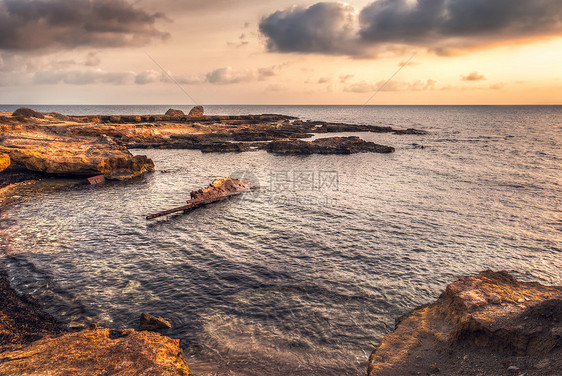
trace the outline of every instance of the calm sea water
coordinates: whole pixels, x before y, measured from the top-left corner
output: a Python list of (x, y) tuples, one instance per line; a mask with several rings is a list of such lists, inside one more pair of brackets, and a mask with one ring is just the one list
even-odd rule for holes
[[(437, 299), (447, 283), (488, 268), (509, 271), (520, 279), (562, 285), (562, 107), (451, 107), (210, 106), (206, 112), (214, 114), (282, 113), (307, 119), (411, 127), (428, 130), (428, 136), (361, 134), (365, 139), (397, 147), (393, 155), (365, 154), (342, 156), (274, 156), (261, 151), (238, 154), (206, 154), (189, 150), (138, 150), (155, 160), (157, 171), (131, 182), (114, 182), (103, 185), (28, 191), (21, 202), (1, 213), (3, 259), (17, 289), (31, 293), (64, 324), (86, 321), (117, 328), (135, 327), (142, 311), (169, 318), (175, 327), (164, 334), (180, 339), (191, 370), (199, 375), (364, 375), (368, 356), (380, 338), (393, 329), (394, 318), (419, 305)], [(147, 214), (183, 204), (190, 191), (208, 184), (212, 178), (234, 174), (247, 176), (262, 187), (254, 194), (213, 205), (186, 215), (150, 222), (143, 219)], [(77, 114), (163, 113), (169, 106), (120, 107), (36, 106), (38, 110)], [(18, 106), (3, 106), (0, 110), (13, 110)]]

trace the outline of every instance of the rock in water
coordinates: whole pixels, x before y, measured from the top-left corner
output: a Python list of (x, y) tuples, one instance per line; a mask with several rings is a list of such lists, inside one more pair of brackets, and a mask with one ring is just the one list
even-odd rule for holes
[(272, 153), (279, 154), (350, 154), (363, 152), (390, 153), (394, 152), (394, 148), (365, 141), (358, 137), (354, 136), (350, 137), (337, 137), (323, 138), (312, 141), (294, 140), (283, 140), (273, 141), (268, 145), (267, 150)]
[(62, 335), (56, 338), (44, 338), (20, 350), (0, 353), (0, 375), (46, 375), (59, 376), (70, 375), (79, 376), (96, 375), (147, 376), (151, 375), (186, 376), (190, 375), (189, 369), (181, 354), (178, 339), (171, 339), (152, 332), (138, 332), (132, 329), (120, 330), (113, 330), (99, 327), (95, 329)]
[(140, 330), (155, 331), (161, 329), (168, 329), (173, 327), (170, 322), (163, 318), (153, 316), (147, 313), (143, 313), (140, 318)]
[(32, 117), (42, 119), (44, 119), (44, 115), (38, 112), (28, 108), (20, 108), (13, 112), (12, 116), (17, 117), (25, 117), (23, 118)]
[(199, 105), (192, 108), (189, 114), (189, 116), (194, 117), (200, 117), (204, 116), (204, 110), (203, 106), (199, 106)]
[(423, 374), (433, 374), (438, 367), (440, 374), (451, 376), (464, 375), (504, 375), (527, 364), (535, 364), (546, 359), (543, 370), (525, 373), (529, 375), (562, 375), (562, 337), (557, 330), (562, 327), (562, 286), (544, 286), (538, 283), (519, 282), (506, 272), (483, 271), (479, 275), (462, 278), (447, 286), (446, 290), (435, 303), (418, 308), (398, 321), (395, 331), (384, 337), (375, 351), (370, 355), (368, 376)]
[(0, 154), (0, 172), (4, 171), (5, 170), (10, 166), (11, 162), (9, 155), (5, 154)]
[(165, 114), (165, 115), (177, 117), (181, 116), (185, 116), (185, 113), (183, 111), (175, 109), (169, 109)]

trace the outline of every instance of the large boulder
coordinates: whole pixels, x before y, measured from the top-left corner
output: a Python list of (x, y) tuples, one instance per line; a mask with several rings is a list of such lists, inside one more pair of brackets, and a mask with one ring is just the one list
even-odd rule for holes
[(506, 272), (485, 271), (475, 276), (465, 277), (449, 285), (441, 296), (435, 303), (423, 306), (397, 320), (396, 330), (383, 338), (376, 350), (371, 355), (368, 376), (421, 374), (466, 375), (505, 375), (510, 373), (530, 375), (547, 375), (562, 374), (562, 287), (542, 285), (538, 283), (519, 282)]
[(20, 350), (0, 353), (0, 375), (40, 375), (61, 376), (72, 375), (76, 376), (97, 375), (141, 376), (164, 375), (171, 376), (190, 375), (189, 369), (181, 354), (178, 339), (172, 339), (153, 332), (138, 332), (132, 329), (114, 330), (92, 326), (92, 328), (81, 332), (65, 334), (55, 338), (44, 338)]
[(204, 116), (204, 107), (199, 105), (192, 108), (188, 116), (193, 117), (200, 117)]
[(185, 114), (183, 111), (175, 109), (170, 109), (164, 114), (169, 116), (178, 117), (185, 116)]
[(10, 158), (8, 154), (0, 154), (0, 172), (4, 171), (5, 170), (10, 166), (11, 162)]
[(18, 109), (12, 113), (12, 116), (17, 117), (21, 117), (25, 118), (32, 117), (41, 119), (45, 119), (43, 114), (28, 108), (23, 107)]

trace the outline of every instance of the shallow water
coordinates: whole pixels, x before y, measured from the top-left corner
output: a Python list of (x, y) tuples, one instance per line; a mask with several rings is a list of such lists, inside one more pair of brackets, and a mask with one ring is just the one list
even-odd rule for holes
[[(157, 171), (135, 181), (66, 188), (49, 192), (28, 191), (24, 200), (2, 213), (4, 261), (17, 289), (34, 294), (50, 312), (66, 324), (91, 321), (116, 328), (135, 327), (142, 311), (169, 318), (175, 327), (164, 334), (179, 338), (191, 370), (199, 375), (231, 374), (250, 375), (364, 375), (368, 356), (379, 339), (393, 328), (394, 318), (416, 306), (434, 300), (454, 279), (489, 268), (507, 270), (520, 279), (562, 285), (562, 217), (561, 213), (562, 107), (341, 107), (335, 106), (209, 107), (210, 114), (281, 113), (309, 119), (413, 127), (431, 132), (427, 135), (360, 134), (366, 139), (396, 147), (396, 154), (276, 156), (261, 151), (238, 154), (206, 154), (189, 150), (138, 150), (156, 161)], [(256, 193), (221, 202), (186, 215), (150, 222), (143, 218), (148, 214), (183, 204), (189, 192), (209, 183), (214, 176), (244, 175), (262, 186)], [(40, 110), (80, 113), (148, 113), (162, 108), (114, 107), (94, 110), (88, 106)]]

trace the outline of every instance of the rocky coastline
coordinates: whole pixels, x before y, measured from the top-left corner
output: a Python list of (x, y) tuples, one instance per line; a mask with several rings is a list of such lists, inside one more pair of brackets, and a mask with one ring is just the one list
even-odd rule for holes
[[(282, 115), (205, 116), (201, 107), (187, 115), (171, 110), (167, 115), (135, 116), (93, 116), (81, 117), (38, 113), (24, 108), (0, 118), (0, 210), (22, 185), (53, 176), (87, 177), (97, 175), (119, 180), (135, 178), (153, 170), (155, 165), (146, 157), (132, 155), (127, 148), (180, 148), (197, 149), (203, 152), (241, 152), (263, 150), (276, 154), (347, 154), (359, 152), (392, 153), (394, 148), (365, 141), (357, 137), (340, 137), (303, 141), (316, 133), (361, 132), (408, 134), (424, 134), (416, 129), (397, 130), (387, 127), (303, 121)], [(484, 271), (475, 276), (464, 277), (449, 285), (437, 301), (418, 308), (396, 320), (396, 329), (384, 337), (370, 356), (368, 375), (562, 375), (562, 287), (520, 282), (505, 272)], [(189, 369), (181, 354), (180, 342), (152, 331), (131, 329), (119, 330), (98, 327), (91, 322), (90, 328), (76, 332), (67, 331), (30, 296), (18, 294), (10, 285), (8, 276), (0, 266), (0, 375), (39, 374), (62, 375), (118, 374), (123, 375), (189, 375)], [(167, 325), (164, 319), (145, 316), (143, 329), (158, 330), (159, 325)]]

